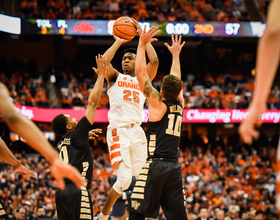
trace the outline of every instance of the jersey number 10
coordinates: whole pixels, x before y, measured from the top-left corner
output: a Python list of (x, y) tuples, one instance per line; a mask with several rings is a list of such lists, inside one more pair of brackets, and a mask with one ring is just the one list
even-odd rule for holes
[[(175, 114), (168, 114), (169, 121), (168, 124), (168, 128), (166, 130), (166, 134), (173, 135), (179, 137), (180, 137), (181, 132), (182, 116), (177, 116), (176, 119), (176, 123), (175, 120)], [(175, 122), (175, 126), (174, 128), (174, 124)]]

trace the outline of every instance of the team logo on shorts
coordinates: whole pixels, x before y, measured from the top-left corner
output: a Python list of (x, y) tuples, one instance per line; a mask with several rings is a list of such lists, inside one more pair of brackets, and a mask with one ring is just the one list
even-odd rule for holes
[(137, 210), (139, 208), (140, 204), (139, 202), (132, 200), (131, 203), (131, 207), (135, 210)]

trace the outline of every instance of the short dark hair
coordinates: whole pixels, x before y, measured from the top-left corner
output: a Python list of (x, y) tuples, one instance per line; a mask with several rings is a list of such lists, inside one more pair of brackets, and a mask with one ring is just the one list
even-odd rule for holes
[(26, 208), (22, 206), (21, 206), (17, 208), (16, 211), (18, 213), (20, 209), (23, 209), (27, 212)]
[(181, 79), (180, 79), (174, 75), (168, 75), (163, 78), (162, 87), (162, 91), (164, 95), (164, 98), (168, 100), (176, 100), (182, 89), (182, 87), (183, 83)]
[(136, 55), (137, 49), (135, 48), (128, 48), (124, 50), (124, 54), (128, 53), (132, 53)]
[(43, 208), (45, 210), (44, 206), (41, 205), (37, 206), (36, 212), (37, 211), (39, 210), (37, 209)]
[(67, 131), (66, 127), (67, 123), (67, 119), (64, 114), (60, 114), (58, 115), (53, 119), (51, 124), (52, 128), (52, 129), (56, 135), (61, 136), (63, 136)]

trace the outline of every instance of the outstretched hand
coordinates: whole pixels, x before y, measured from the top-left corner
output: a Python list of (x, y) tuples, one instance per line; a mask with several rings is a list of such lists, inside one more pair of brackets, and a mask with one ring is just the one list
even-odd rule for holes
[(89, 140), (94, 140), (97, 136), (98, 138), (98, 134), (96, 133), (102, 133), (102, 129), (93, 129), (89, 131)]
[(253, 140), (253, 138), (255, 138), (259, 137), (259, 132), (254, 128), (256, 127), (260, 127), (262, 123), (261, 118), (260, 120), (260, 115), (266, 111), (266, 107), (265, 104), (261, 106), (259, 105), (255, 105), (252, 103), (249, 108), (247, 116), (241, 124), (238, 130), (241, 137), (243, 141), (247, 144), (252, 144)]
[(24, 166), (25, 165), (20, 164), (20, 165), (16, 167), (15, 166), (13, 170), (15, 174), (17, 172), (23, 173), (29, 175), (34, 178), (35, 178), (37, 177), (33, 174), (35, 173), (33, 173)]
[(97, 75), (103, 76), (105, 77), (107, 73), (108, 69), (108, 65), (107, 58), (103, 58), (103, 56), (99, 54), (97, 54), (99, 55), (95, 57), (96, 59), (97, 69), (94, 67), (92, 68), (95, 72)]
[(141, 35), (140, 34), (140, 38), (139, 41), (145, 44), (155, 42), (153, 41), (158, 41), (158, 39), (156, 38), (152, 38), (156, 35), (161, 31), (157, 29), (159, 28), (154, 26), (147, 31), (146, 30), (146, 26), (145, 24), (144, 29)]
[(175, 55), (177, 54), (179, 55), (183, 46), (185, 45), (185, 40), (182, 44), (181, 42), (182, 36), (180, 35), (178, 39), (178, 34), (175, 35), (175, 39), (174, 36), (174, 34), (171, 35), (172, 42), (172, 46), (171, 47), (168, 43), (164, 43), (164, 44), (168, 49), (171, 53), (171, 54)]
[(58, 158), (53, 161), (51, 168), (51, 172), (52, 176), (56, 179), (57, 183), (58, 184), (56, 184), (58, 188), (63, 189), (65, 188), (65, 185), (64, 178), (66, 178), (70, 180), (75, 184), (78, 189), (81, 189), (81, 187), (86, 187), (87, 183), (87, 180), (83, 177), (81, 175), (77, 169), (71, 165), (67, 164), (65, 164)]

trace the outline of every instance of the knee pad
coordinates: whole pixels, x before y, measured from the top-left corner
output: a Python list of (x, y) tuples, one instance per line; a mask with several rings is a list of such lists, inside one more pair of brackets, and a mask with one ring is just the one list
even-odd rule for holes
[(113, 186), (114, 190), (119, 194), (120, 194), (130, 186), (132, 179), (132, 172), (130, 168), (122, 161), (123, 162), (120, 162), (119, 166), (116, 171), (117, 173), (117, 179), (114, 185)]

